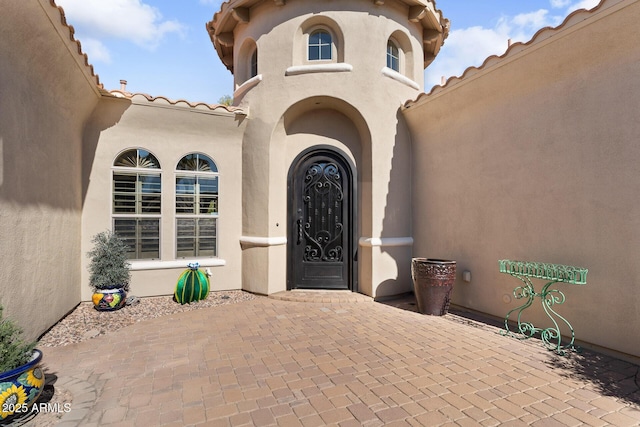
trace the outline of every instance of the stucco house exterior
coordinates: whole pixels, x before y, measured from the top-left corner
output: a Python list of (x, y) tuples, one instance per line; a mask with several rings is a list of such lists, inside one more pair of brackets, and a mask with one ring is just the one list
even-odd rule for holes
[[(130, 292), (138, 296), (171, 295), (179, 273), (195, 260), (211, 272), (213, 290), (241, 289), (265, 295), (298, 288), (351, 290), (379, 299), (412, 291), (410, 264), (412, 257), (449, 258), (459, 262), (453, 304), (501, 318), (514, 306), (512, 278), (499, 274), (497, 260), (507, 258), (575, 265), (589, 268), (588, 285), (562, 285), (568, 301), (561, 308), (585, 344), (638, 359), (640, 348), (628, 332), (640, 328), (640, 275), (634, 264), (640, 249), (639, 165), (640, 39), (634, 24), (640, 16), (640, 3), (634, 0), (604, 0), (594, 9), (573, 12), (559, 27), (541, 29), (530, 42), (513, 44), (508, 51), (425, 93), (423, 74), (446, 40), (450, 23), (432, 0), (344, 0), (337, 2), (294, 0), (229, 0), (206, 26), (217, 55), (234, 76), (234, 106), (199, 104), (103, 88), (54, 0), (4, 3), (0, 21), (0, 251), (1, 260), (0, 303), (35, 338), (81, 302), (90, 299), (86, 255), (94, 233), (114, 229), (130, 243), (133, 278)], [(533, 312), (533, 321), (544, 322), (543, 313)], [(462, 280), (463, 270), (471, 273), (471, 281)]]

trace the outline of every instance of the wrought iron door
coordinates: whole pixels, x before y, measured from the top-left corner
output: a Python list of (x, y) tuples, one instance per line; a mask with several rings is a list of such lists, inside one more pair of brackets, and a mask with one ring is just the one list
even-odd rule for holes
[(293, 168), (289, 184), (290, 210), (289, 231), (289, 267), (288, 288), (327, 289), (351, 289), (352, 255), (352, 232), (351, 228), (352, 214), (352, 177), (347, 163), (337, 153), (323, 152), (314, 154), (300, 160)]

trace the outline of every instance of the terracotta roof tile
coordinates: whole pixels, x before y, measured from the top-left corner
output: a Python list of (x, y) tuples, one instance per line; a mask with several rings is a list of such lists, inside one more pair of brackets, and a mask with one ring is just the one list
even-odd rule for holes
[(180, 107), (213, 111), (218, 109), (225, 110), (230, 113), (240, 112), (244, 112), (243, 108), (218, 104), (209, 104), (202, 102), (191, 102), (183, 99), (173, 100), (163, 96), (154, 97), (150, 95), (142, 93), (132, 93), (127, 91), (117, 90), (112, 90), (108, 92), (113, 96), (120, 98), (124, 98), (132, 100), (144, 100), (148, 102), (167, 105), (176, 106)]
[(74, 38), (75, 30), (71, 24), (70, 26), (67, 22), (65, 13), (63, 8), (56, 4), (55, 0), (49, 0), (51, 6), (58, 9), (60, 16), (60, 20), (62, 25), (68, 28), (69, 34), (69, 38), (72, 42), (76, 44), (78, 53), (84, 60), (84, 64), (88, 69), (91, 76), (95, 78), (95, 82), (97, 86), (101, 89), (103, 89), (103, 86), (100, 82), (99, 77), (94, 71), (93, 65), (89, 64), (88, 55), (82, 51), (82, 47), (80, 41)]
[(102, 95), (128, 98), (132, 98), (138, 95), (143, 96), (148, 102), (165, 102), (170, 105), (175, 105), (198, 109), (207, 109), (212, 111), (218, 109), (223, 109), (229, 112), (242, 111), (240, 108), (227, 106), (220, 104), (208, 104), (201, 102), (194, 103), (184, 100), (171, 100), (163, 96), (153, 97), (147, 94), (137, 93), (133, 94), (119, 90), (114, 90), (108, 91), (104, 89), (104, 85), (100, 82), (99, 77), (94, 71), (93, 65), (89, 63), (88, 55), (82, 51), (81, 42), (75, 38), (75, 30), (73, 26), (67, 23), (66, 16), (63, 8), (57, 5), (55, 0), (49, 0), (50, 5), (58, 9), (60, 16), (60, 20), (63, 26), (67, 27), (69, 34), (69, 39), (76, 44), (78, 54), (84, 59), (84, 63), (90, 73), (94, 78), (99, 91)]

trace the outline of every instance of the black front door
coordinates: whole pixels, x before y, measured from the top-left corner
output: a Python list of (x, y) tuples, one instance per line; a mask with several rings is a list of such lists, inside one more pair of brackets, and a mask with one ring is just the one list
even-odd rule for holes
[(353, 248), (353, 170), (343, 156), (329, 149), (319, 149), (304, 153), (293, 163), (289, 175), (288, 191), (289, 201), (288, 266), (288, 289), (354, 289), (353, 270), (354, 253)]

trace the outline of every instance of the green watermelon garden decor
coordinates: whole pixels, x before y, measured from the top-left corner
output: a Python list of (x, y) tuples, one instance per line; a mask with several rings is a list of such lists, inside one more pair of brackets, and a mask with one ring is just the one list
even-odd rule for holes
[(199, 267), (199, 263), (191, 263), (187, 265), (190, 267), (181, 274), (178, 280), (175, 292), (175, 300), (181, 304), (190, 303), (196, 301), (205, 299), (209, 292), (209, 278)]

